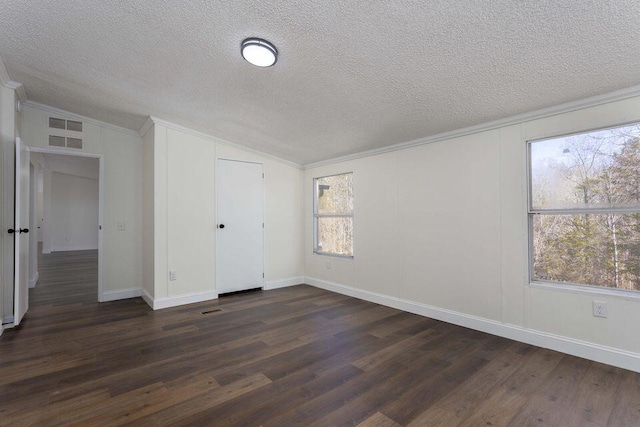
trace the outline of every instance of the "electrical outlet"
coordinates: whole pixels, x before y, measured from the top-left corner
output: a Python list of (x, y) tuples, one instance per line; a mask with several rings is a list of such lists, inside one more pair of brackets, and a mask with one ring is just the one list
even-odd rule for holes
[(169, 271), (169, 279), (170, 281), (174, 281), (177, 280), (177, 272), (175, 271)]
[(117, 226), (118, 231), (125, 231), (126, 227), (126, 223), (124, 222), (119, 222), (118, 221)]
[(593, 316), (598, 317), (607, 318), (608, 313), (607, 312), (607, 307), (606, 302), (597, 301), (593, 301)]

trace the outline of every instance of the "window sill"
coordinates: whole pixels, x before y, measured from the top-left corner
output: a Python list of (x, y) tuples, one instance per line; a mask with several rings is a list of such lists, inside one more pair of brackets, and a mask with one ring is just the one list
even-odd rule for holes
[(595, 286), (566, 284), (564, 283), (540, 281), (533, 281), (528, 284), (529, 287), (533, 288), (572, 293), (591, 295), (597, 295), (623, 299), (628, 300), (640, 301), (640, 292), (622, 289), (598, 287)]
[(344, 259), (348, 259), (353, 260), (355, 256), (351, 255), (346, 255), (330, 253), (317, 251), (312, 252), (316, 255), (326, 256), (331, 257)]

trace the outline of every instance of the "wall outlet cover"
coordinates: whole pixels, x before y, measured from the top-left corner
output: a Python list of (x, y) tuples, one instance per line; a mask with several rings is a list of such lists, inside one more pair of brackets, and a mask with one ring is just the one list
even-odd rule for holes
[(606, 318), (607, 318), (608, 314), (607, 310), (607, 306), (606, 302), (598, 301), (593, 301), (593, 316), (597, 317)]

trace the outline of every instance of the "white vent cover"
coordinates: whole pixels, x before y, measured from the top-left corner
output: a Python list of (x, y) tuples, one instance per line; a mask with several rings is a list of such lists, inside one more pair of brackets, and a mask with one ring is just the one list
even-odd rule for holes
[(68, 137), (67, 140), (67, 148), (82, 149), (83, 147), (83, 143), (82, 139)]
[(55, 129), (66, 130), (74, 132), (83, 132), (83, 123), (79, 121), (60, 119), (62, 118), (49, 117), (49, 128)]
[(49, 135), (49, 146), (58, 147), (63, 147), (75, 149), (83, 149), (83, 140), (79, 138), (75, 138), (69, 137), (66, 138), (62, 136), (53, 135)]
[(60, 147), (64, 147), (66, 146), (65, 141), (65, 137), (57, 136), (53, 135), (49, 135), (49, 146)]

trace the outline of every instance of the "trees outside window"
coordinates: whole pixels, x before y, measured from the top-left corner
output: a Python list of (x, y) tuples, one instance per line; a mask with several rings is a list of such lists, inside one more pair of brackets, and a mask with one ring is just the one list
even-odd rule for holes
[(353, 192), (352, 173), (343, 174), (324, 177), (314, 179), (314, 252), (322, 254), (349, 257), (353, 257)]
[(640, 291), (640, 124), (635, 124), (550, 139), (529, 142), (530, 190), (529, 206), (531, 274), (533, 281), (556, 282)]

